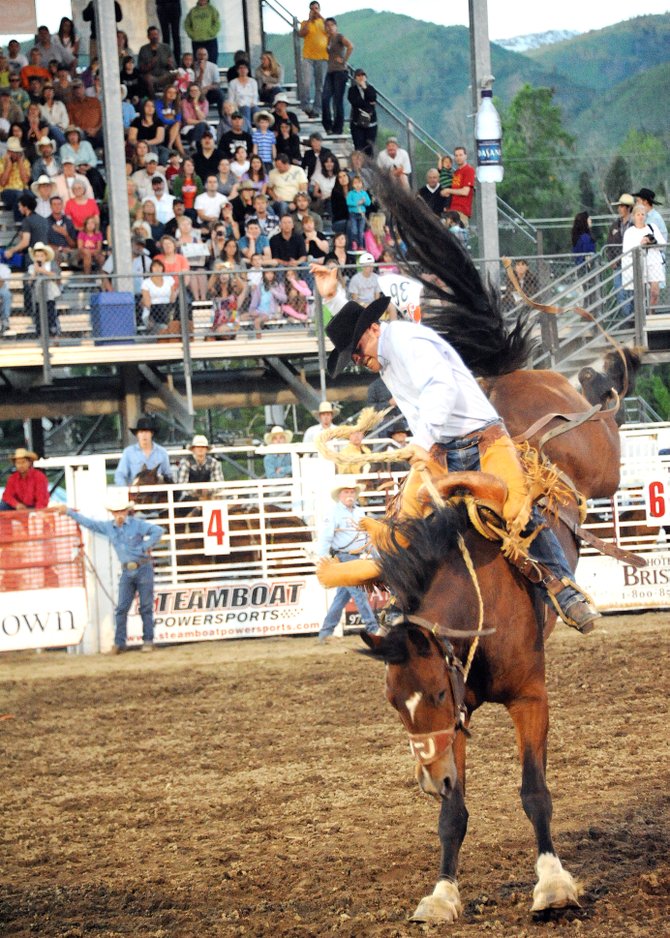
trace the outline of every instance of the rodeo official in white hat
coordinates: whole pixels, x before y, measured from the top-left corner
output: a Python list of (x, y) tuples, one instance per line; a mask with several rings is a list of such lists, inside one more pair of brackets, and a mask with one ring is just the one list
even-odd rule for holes
[[(224, 482), (224, 478), (220, 461), (210, 454), (211, 447), (206, 436), (197, 433), (193, 438), (188, 448), (191, 452), (182, 459), (179, 465), (177, 482), (182, 483)], [(183, 500), (192, 498), (192, 493), (186, 492), (182, 496)]]
[(119, 582), (119, 591), (115, 614), (115, 633), (112, 654), (120, 654), (126, 650), (127, 640), (127, 616), (134, 598), (137, 593), (143, 629), (143, 640), (142, 651), (149, 652), (154, 650), (154, 575), (151, 550), (161, 539), (164, 533), (163, 528), (133, 515), (126, 488), (109, 489), (105, 501), (105, 507), (112, 515), (112, 521), (101, 521), (86, 516), (62, 504), (55, 509), (59, 514), (66, 514), (78, 524), (110, 540), (121, 564), (122, 570)]
[(330, 402), (326, 401), (321, 401), (318, 407), (317, 416), (319, 422), (309, 427), (305, 432), (303, 438), (304, 443), (313, 445), (321, 432), (333, 426), (334, 408)]
[[(359, 523), (364, 516), (364, 510), (356, 504), (357, 497), (364, 488), (353, 475), (340, 475), (332, 486), (331, 495), (334, 504), (324, 520), (320, 530), (317, 545), (317, 553), (320, 558), (335, 558), (341, 562), (348, 562), (359, 559), (368, 547), (368, 539), (366, 533), (359, 528)], [(336, 591), (318, 636), (320, 642), (325, 642), (331, 636), (339, 622), (341, 614), (350, 598), (356, 603), (366, 631), (372, 634), (378, 631), (378, 623), (365, 591), (362, 587), (348, 586), (339, 586)]]

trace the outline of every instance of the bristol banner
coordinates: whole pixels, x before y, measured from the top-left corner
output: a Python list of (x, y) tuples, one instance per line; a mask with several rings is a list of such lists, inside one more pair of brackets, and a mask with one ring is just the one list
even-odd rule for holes
[[(325, 590), (319, 585), (315, 576), (300, 577), (259, 580), (239, 580), (223, 583), (169, 587), (157, 586), (155, 600), (155, 625), (154, 640), (157, 644), (213, 640), (317, 633), (327, 610)], [(134, 613), (128, 620), (128, 645), (140, 644), (142, 640), (141, 619)]]
[(648, 610), (661, 609), (670, 607), (670, 550), (662, 549), (642, 554), (647, 562), (647, 567), (639, 569), (606, 556), (588, 556), (580, 559), (577, 570), (577, 581), (591, 595), (600, 611), (620, 611), (630, 609)]
[(41, 590), (25, 590), (3, 593), (0, 615), (0, 651), (71, 646), (80, 644), (88, 621), (86, 593), (84, 587), (72, 587)]

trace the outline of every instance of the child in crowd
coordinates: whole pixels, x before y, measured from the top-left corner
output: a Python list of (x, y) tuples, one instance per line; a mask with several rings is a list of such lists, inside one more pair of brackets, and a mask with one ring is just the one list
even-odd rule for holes
[(464, 247), (468, 246), (469, 235), (468, 231), (463, 225), (459, 214), (459, 212), (452, 210), (446, 212), (444, 217), (445, 223), (450, 232), (461, 241)]
[(276, 154), (276, 139), (274, 133), (269, 129), (274, 123), (274, 117), (267, 111), (260, 111), (255, 114), (253, 120), (257, 127), (252, 132), (252, 139), (254, 147), (254, 153), (260, 157), (266, 170), (270, 171), (273, 167)]
[(352, 179), (352, 188), (346, 195), (346, 201), (349, 214), (349, 219), (347, 224), (350, 247), (353, 250), (363, 249), (366, 220), (366, 210), (371, 204), (370, 196), (364, 188), (363, 179), (357, 175)]
[(95, 263), (96, 268), (100, 268), (104, 262), (103, 239), (99, 224), (99, 215), (91, 215), (85, 219), (83, 226), (77, 236), (77, 246), (84, 274), (90, 274)]
[(285, 316), (291, 319), (302, 321), (308, 320), (309, 316), (309, 312), (308, 299), (313, 296), (308, 285), (305, 281), (299, 278), (297, 272), (290, 268), (286, 273), (286, 285), (287, 301), (282, 306), (282, 310)]
[(56, 299), (62, 294), (59, 287), (60, 269), (53, 263), (55, 255), (51, 247), (41, 242), (37, 242), (34, 247), (29, 249), (29, 254), (32, 261), (28, 268), (28, 274), (33, 279), (32, 310), (35, 329), (37, 337), (41, 337), (40, 295), (43, 290), (46, 301), (48, 320), (48, 329), (50, 337), (60, 335), (60, 326), (56, 304)]
[[(439, 171), (439, 181), (440, 189), (450, 188), (453, 181), (453, 163), (451, 157), (445, 154), (439, 161), (438, 167)], [(447, 199), (450, 204), (450, 195)]]
[(252, 320), (254, 324), (256, 337), (260, 339), (262, 335), (262, 326), (268, 319), (281, 313), (281, 304), (285, 304), (287, 300), (285, 288), (276, 280), (275, 270), (265, 270), (262, 275), (261, 283), (255, 287), (252, 291), (248, 312), (240, 314), (240, 320)]

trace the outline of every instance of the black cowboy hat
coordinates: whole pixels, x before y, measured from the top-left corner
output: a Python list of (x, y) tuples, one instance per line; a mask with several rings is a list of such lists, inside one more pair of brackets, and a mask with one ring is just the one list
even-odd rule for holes
[(158, 426), (154, 419), (150, 416), (142, 416), (137, 421), (137, 426), (129, 428), (134, 435), (141, 430), (147, 430), (152, 432), (155, 437), (158, 433)]
[(660, 205), (664, 204), (660, 201), (655, 200), (655, 191), (647, 188), (642, 187), (638, 192), (631, 193), (634, 197), (638, 197), (648, 202), (653, 205)]
[(335, 349), (330, 353), (327, 364), (328, 375), (332, 378), (337, 377), (351, 361), (351, 355), (356, 348), (362, 335), (374, 322), (378, 322), (390, 303), (389, 297), (382, 295), (366, 307), (352, 301), (347, 302), (327, 325), (326, 332)]

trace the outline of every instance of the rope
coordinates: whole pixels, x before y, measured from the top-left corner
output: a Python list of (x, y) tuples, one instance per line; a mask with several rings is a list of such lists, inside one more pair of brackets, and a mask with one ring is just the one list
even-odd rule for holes
[(466, 683), (479, 642), (483, 629), (484, 607), (483, 601), (475, 567), (468, 549), (462, 536), (460, 534), (457, 542), (467, 570), (470, 575), (477, 596), (479, 607), (478, 621), (475, 638), (470, 647), (463, 671), (463, 676)]
[(402, 448), (349, 456), (344, 456), (327, 445), (331, 440), (347, 440), (351, 433), (357, 431), (367, 434), (377, 426), (391, 410), (377, 411), (372, 408), (366, 408), (361, 411), (357, 424), (326, 428), (317, 436), (315, 443), (320, 455), (339, 466), (348, 469), (355, 466), (359, 466), (362, 460), (371, 464), (407, 461), (418, 454), (413, 444)]

